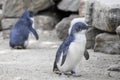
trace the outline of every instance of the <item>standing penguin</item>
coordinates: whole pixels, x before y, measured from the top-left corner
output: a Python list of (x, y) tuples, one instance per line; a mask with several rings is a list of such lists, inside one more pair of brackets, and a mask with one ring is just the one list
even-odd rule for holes
[(71, 27), (69, 29), (69, 35), (63, 42), (58, 49), (56, 55), (55, 62), (54, 60), (53, 72), (59, 73), (58, 72), (61, 74), (62, 72), (62, 74), (66, 74), (70, 72), (73, 76), (78, 77), (81, 75), (76, 74), (75, 69), (77, 65), (83, 56), (86, 58), (87, 61), (89, 59), (89, 55), (86, 49), (86, 38), (85, 33), (87, 28), (88, 30), (88, 26), (84, 23), (83, 22), (79, 22), (73, 23), (75, 22), (74, 19), (71, 23)]
[(20, 18), (13, 27), (10, 34), (10, 42), (9, 43), (12, 48), (21, 49), (25, 49), (27, 47), (28, 43), (29, 33), (32, 32), (37, 40), (39, 39), (39, 37), (37, 33), (32, 27), (33, 22), (30, 18), (31, 14), (30, 15), (30, 11), (25, 11)]

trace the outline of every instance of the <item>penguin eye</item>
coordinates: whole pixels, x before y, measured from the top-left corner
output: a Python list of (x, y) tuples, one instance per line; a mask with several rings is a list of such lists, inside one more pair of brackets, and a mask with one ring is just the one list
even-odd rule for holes
[(82, 30), (83, 29), (80, 28), (76, 29), (76, 32), (78, 32)]

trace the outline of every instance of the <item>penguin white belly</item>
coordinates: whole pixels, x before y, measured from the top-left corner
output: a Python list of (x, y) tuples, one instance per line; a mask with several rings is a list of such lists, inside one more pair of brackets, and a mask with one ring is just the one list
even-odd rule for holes
[(82, 57), (83, 57), (85, 49), (85, 44), (87, 43), (83, 42), (72, 42), (70, 45), (66, 59), (63, 65), (61, 66), (59, 65), (58, 67), (60, 71), (64, 72), (68, 72), (74, 69), (77, 65)]
[(29, 43), (29, 40), (26, 40), (24, 44), (24, 47), (27, 47)]
[(29, 39), (30, 33), (28, 36), (28, 40), (25, 41), (24, 46), (25, 47), (27, 47), (29, 43)]

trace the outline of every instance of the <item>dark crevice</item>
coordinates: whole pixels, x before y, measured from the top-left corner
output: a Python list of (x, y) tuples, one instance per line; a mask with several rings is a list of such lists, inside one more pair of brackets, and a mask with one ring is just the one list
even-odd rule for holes
[(72, 14), (78, 14), (78, 12), (64, 11), (58, 9), (56, 5), (52, 6), (49, 8), (45, 10), (40, 11), (34, 15), (51, 15), (56, 17), (61, 20), (62, 19), (71, 15)]

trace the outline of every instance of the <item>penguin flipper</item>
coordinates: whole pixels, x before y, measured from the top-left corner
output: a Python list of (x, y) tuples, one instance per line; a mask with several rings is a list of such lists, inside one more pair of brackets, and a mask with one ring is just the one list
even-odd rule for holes
[[(54, 62), (53, 71), (54, 72), (59, 71), (58, 66), (57, 68), (57, 63), (59, 60), (60, 56), (62, 56), (61, 66), (63, 65), (66, 59), (68, 50), (68, 47), (66, 47), (63, 51), (63, 53), (59, 53), (59, 59), (57, 56)], [(62, 55), (62, 54), (63, 54), (64, 55)]]
[(66, 55), (63, 55), (61, 66), (63, 65), (66, 59)]
[(31, 25), (30, 30), (32, 32), (36, 39), (37, 41), (39, 38), (39, 37), (35, 29), (31, 28), (33, 27)]
[(88, 49), (85, 49), (84, 56), (87, 61), (89, 58), (89, 54), (87, 50)]
[(61, 63), (61, 67), (63, 65), (66, 59), (68, 51), (68, 47), (66, 47), (65, 51), (63, 53), (62, 62)]
[[(74, 38), (68, 37), (63, 42), (58, 49), (56, 54), (56, 58), (55, 58), (54, 65), (53, 65), (53, 71), (58, 70), (59, 71), (58, 67), (57, 67), (57, 64), (60, 60), (61, 59), (61, 56), (62, 56), (62, 60), (61, 62), (60, 65), (63, 65), (66, 59), (66, 57), (68, 52), (68, 49), (71, 42), (74, 40)], [(63, 55), (62, 55), (63, 54)]]

